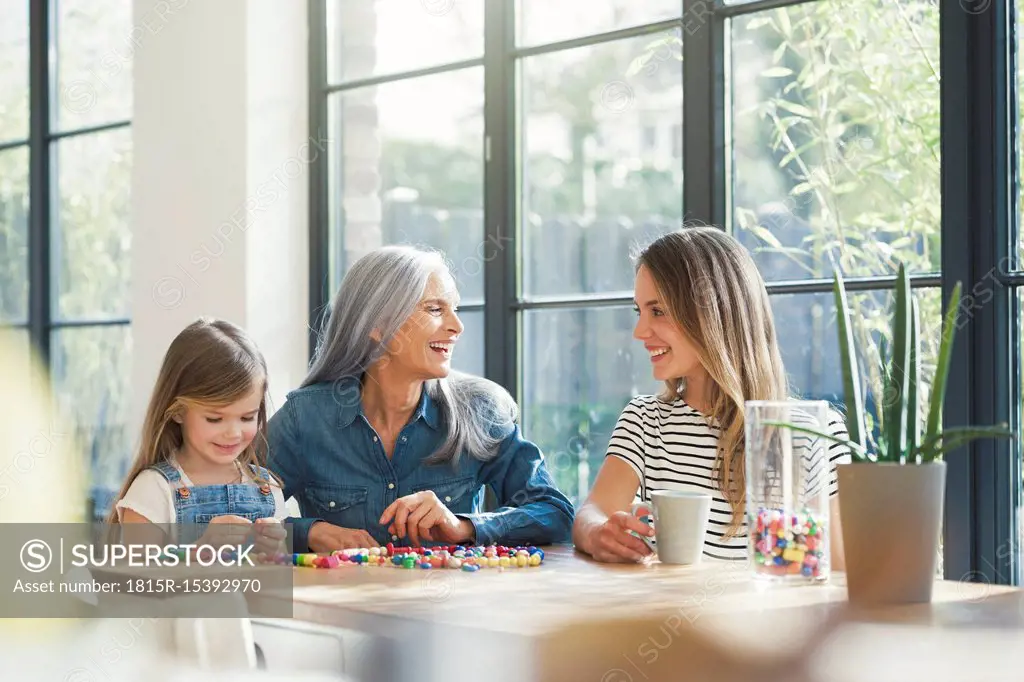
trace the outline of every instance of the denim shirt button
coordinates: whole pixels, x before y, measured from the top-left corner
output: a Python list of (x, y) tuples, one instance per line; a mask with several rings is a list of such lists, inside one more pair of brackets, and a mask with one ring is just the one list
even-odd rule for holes
[(336, 505), (335, 500), (334, 502), (333, 500), (329, 502), (329, 506), (333, 509)]
[(378, 437), (376, 436), (377, 435), (373, 436), (373, 441), (376, 442), (378, 441)]
[(398, 536), (393, 534), (392, 536), (391, 534), (391, 538), (393, 541), (397, 541), (399, 539)]
[(395, 488), (395, 484), (393, 483), (388, 483), (388, 489), (393, 489)]
[(407, 442), (407, 436), (402, 436), (400, 441), (404, 443)]
[(451, 502), (451, 498), (450, 496), (446, 496), (444, 499), (445, 502)]

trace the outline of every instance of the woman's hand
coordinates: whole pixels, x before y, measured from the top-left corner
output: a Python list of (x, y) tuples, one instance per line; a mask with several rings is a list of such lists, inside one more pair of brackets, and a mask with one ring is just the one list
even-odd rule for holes
[(419, 546), (423, 540), (448, 544), (468, 542), (474, 540), (475, 530), (470, 521), (459, 519), (441, 502), (433, 491), (427, 490), (400, 498), (387, 507), (379, 520), (379, 524), (389, 524), (388, 532), (399, 537), (408, 537), (411, 546)]
[(634, 531), (642, 536), (651, 537), (655, 534), (654, 529), (627, 511), (619, 511), (610, 515), (604, 523), (593, 527), (589, 543), (590, 553), (595, 560), (605, 562), (639, 562), (653, 553), (647, 544), (629, 532)]
[(310, 551), (318, 553), (328, 553), (341, 549), (357, 549), (374, 547), (379, 545), (367, 531), (344, 528), (319, 520), (310, 527), (308, 542)]
[(256, 552), (270, 554), (288, 553), (285, 543), (287, 532), (278, 519), (270, 517), (256, 519), (253, 525), (254, 547)]

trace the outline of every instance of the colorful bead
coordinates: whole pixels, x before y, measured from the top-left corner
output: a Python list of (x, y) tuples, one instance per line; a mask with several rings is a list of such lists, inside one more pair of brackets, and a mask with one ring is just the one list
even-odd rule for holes
[(454, 546), (418, 547), (396, 547), (390, 543), (385, 547), (380, 547), (336, 550), (328, 554), (304, 553), (282, 554), (257, 554), (256, 558), (258, 562), (266, 564), (281, 564), (322, 569), (331, 569), (345, 566), (396, 567), (407, 569), (448, 569), (475, 572), (485, 568), (496, 568), (500, 573), (509, 568), (539, 567), (544, 561), (544, 551), (536, 547), (479, 546), (475, 547)]
[(752, 550), (755, 570), (771, 575), (799, 575), (810, 578), (819, 578), (822, 574), (826, 531), (823, 519), (816, 518), (810, 510), (804, 509), (797, 513), (784, 513), (780, 510), (760, 509), (756, 517), (749, 519), (748, 528), (754, 529), (749, 540)]

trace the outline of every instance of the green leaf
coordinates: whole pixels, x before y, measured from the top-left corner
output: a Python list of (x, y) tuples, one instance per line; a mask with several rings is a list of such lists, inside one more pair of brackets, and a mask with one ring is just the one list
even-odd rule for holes
[(1015, 436), (1014, 432), (1006, 430), (998, 433), (981, 433), (965, 435), (961, 437), (948, 440), (943, 440), (941, 446), (930, 448), (927, 452), (921, 453), (923, 462), (928, 462), (935, 461), (948, 452), (953, 451), (974, 440), (982, 439), (1001, 438), (1011, 438)]
[(932, 461), (942, 454), (955, 449), (970, 441), (983, 438), (1013, 438), (1016, 434), (1004, 425), (999, 426), (977, 427), (954, 427), (946, 430), (935, 437), (924, 442), (917, 451), (925, 462)]
[(806, 427), (799, 426), (785, 422), (770, 420), (765, 420), (762, 424), (766, 426), (773, 426), (818, 436), (832, 442), (844, 445), (849, 448), (853, 456), (863, 461), (872, 461), (870, 455), (862, 445), (851, 440), (843, 439), (830, 434)]
[(879, 359), (880, 392), (878, 409), (881, 417), (880, 428), (879, 459), (888, 462), (890, 453), (896, 458), (899, 453), (894, 453), (890, 447), (890, 442), (887, 436), (889, 426), (895, 418), (894, 401), (893, 397), (897, 390), (893, 383), (891, 368), (891, 354), (886, 337), (882, 336), (879, 340), (878, 349)]
[(919, 331), (920, 325), (918, 299), (911, 297), (911, 317), (910, 356), (907, 410), (908, 422), (908, 438), (910, 451), (915, 451), (920, 441), (920, 418), (918, 406), (918, 388), (920, 380), (919, 359), (921, 350), (920, 346)]
[(782, 60), (789, 45), (787, 41), (783, 40), (775, 50), (772, 56), (772, 64), (779, 64)]
[(961, 283), (957, 282), (954, 288), (948, 304), (941, 331), (940, 343), (929, 403), (929, 410), (925, 432), (923, 437), (926, 442), (939, 436), (941, 427), (943, 405), (953, 343), (953, 337), (955, 333), (957, 313), (960, 302)]
[(810, 150), (819, 146), (819, 141), (813, 139), (786, 153), (786, 154), (778, 163), (778, 168), (783, 168), (797, 158), (798, 158)]
[(654, 54), (653, 52), (649, 52), (633, 59), (626, 71), (626, 77), (631, 77), (637, 74), (652, 58)]
[(909, 277), (903, 264), (901, 262), (895, 293), (895, 309), (893, 319), (893, 342), (890, 383), (885, 393), (885, 399), (888, 405), (886, 431), (890, 456), (904, 458), (907, 450), (907, 402), (909, 390), (908, 373), (910, 362), (910, 340), (911, 314), (909, 303), (911, 297)]
[(792, 32), (792, 28), (788, 12), (788, 8), (782, 8), (776, 13), (779, 23), (780, 32), (782, 35), (789, 36)]
[(750, 226), (749, 230), (766, 243), (775, 248), (782, 249), (782, 245), (774, 235), (766, 228), (760, 225), (755, 224)]
[(847, 414), (847, 426), (851, 441), (863, 448), (866, 444), (866, 430), (864, 426), (864, 408), (860, 385), (860, 376), (845, 288), (840, 270), (836, 267), (834, 277), (834, 291), (840, 352), (842, 364), (844, 392)]
[(814, 118), (814, 112), (806, 106), (785, 100), (778, 100), (776, 103), (778, 107), (785, 110), (803, 117), (806, 118)]
[(656, 39), (644, 46), (644, 50), (653, 51), (664, 45), (670, 44), (681, 43), (679, 39), (674, 36), (667, 36)]
[(792, 69), (785, 67), (772, 67), (765, 70), (760, 75), (765, 78), (779, 78), (791, 76), (793, 73)]

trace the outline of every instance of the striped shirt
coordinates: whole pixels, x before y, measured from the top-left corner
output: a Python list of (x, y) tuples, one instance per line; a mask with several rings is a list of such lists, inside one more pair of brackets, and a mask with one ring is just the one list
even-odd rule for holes
[[(607, 456), (618, 457), (630, 465), (641, 483), (635, 502), (651, 503), (651, 490), (698, 490), (712, 493), (712, 500), (704, 556), (726, 560), (745, 560), (747, 556), (747, 538), (745, 522), (732, 538), (724, 538), (732, 516), (731, 506), (718, 488), (715, 465), (720, 429), (682, 399), (669, 403), (655, 396), (638, 396), (630, 401), (621, 414), (609, 441)], [(836, 464), (851, 461), (847, 446), (822, 439), (822, 444), (810, 449), (802, 448), (802, 494), (796, 493), (803, 498), (821, 493), (821, 486), (827, 480), (829, 497), (837, 493)], [(839, 413), (829, 410), (828, 432), (838, 438), (848, 439), (845, 423)], [(795, 433), (792, 440), (794, 449), (816, 437)], [(757, 476), (759, 482), (778, 480), (770, 476)]]

